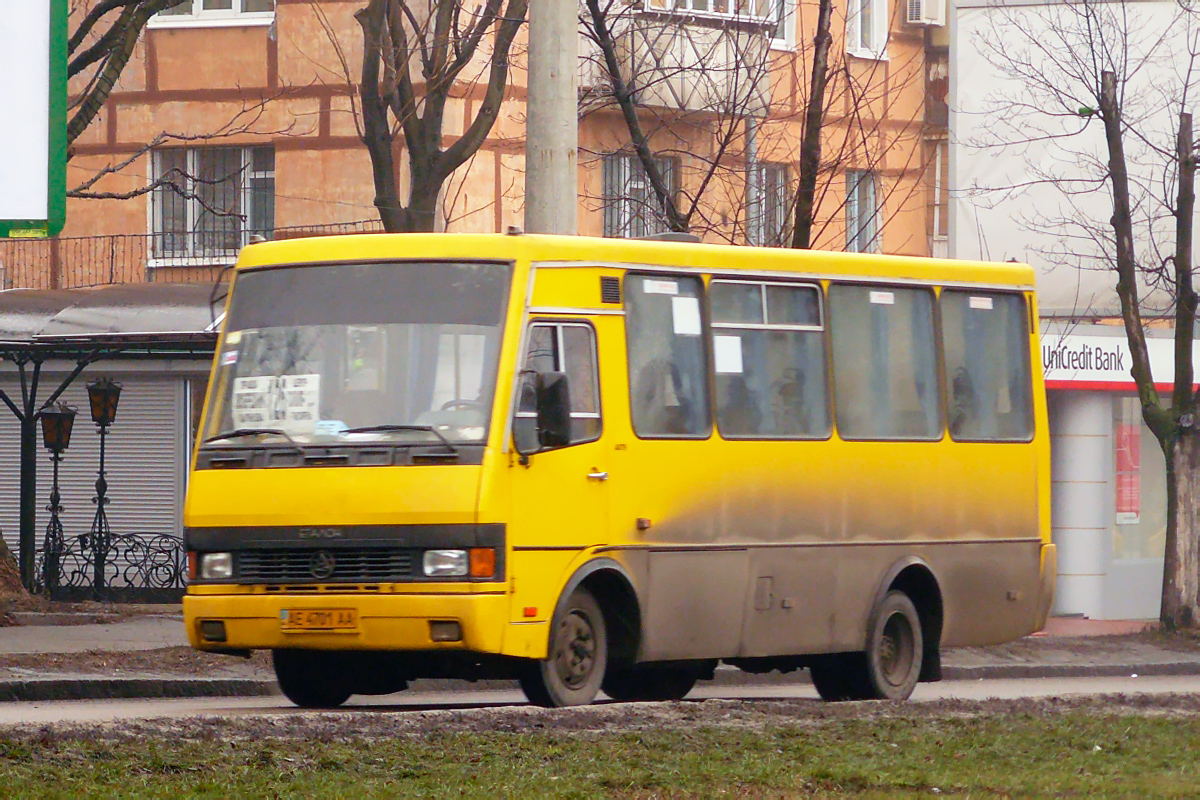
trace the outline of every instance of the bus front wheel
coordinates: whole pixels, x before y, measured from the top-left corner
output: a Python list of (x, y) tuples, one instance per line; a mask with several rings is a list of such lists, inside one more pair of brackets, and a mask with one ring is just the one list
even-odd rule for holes
[(548, 659), (528, 662), (519, 677), (521, 688), (531, 703), (545, 707), (563, 707), (589, 704), (595, 699), (603, 681), (608, 654), (606, 627), (601, 609), (591, 593), (580, 586), (569, 597), (556, 614), (552, 624)]
[(339, 654), (319, 651), (294, 649), (274, 649), (272, 653), (273, 665), (281, 691), (291, 702), (303, 708), (336, 708), (346, 702), (353, 692), (346, 677), (346, 671), (339, 668)]

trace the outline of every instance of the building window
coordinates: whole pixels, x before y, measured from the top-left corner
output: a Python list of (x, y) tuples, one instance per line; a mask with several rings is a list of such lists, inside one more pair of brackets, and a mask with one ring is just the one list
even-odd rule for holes
[(887, 13), (888, 5), (886, 0), (849, 0), (847, 11), (847, 23), (846, 46), (848, 53), (855, 56), (874, 59), (883, 59), (887, 58), (888, 22)]
[(846, 170), (846, 251), (851, 252), (878, 252), (878, 222), (879, 210), (877, 201), (876, 178), (874, 172), (857, 170)]
[(204, 24), (269, 24), (274, 18), (275, 0), (185, 0), (179, 5), (156, 14), (151, 21), (152, 26), (168, 27), (173, 25)]
[[(635, 238), (668, 231), (666, 214), (637, 155), (626, 152), (605, 154), (602, 161), (603, 199), (603, 236)], [(673, 158), (655, 157), (655, 162), (673, 198), (678, 193), (678, 162)]]
[(157, 182), (152, 194), (152, 258), (159, 259), (229, 260), (256, 234), (269, 238), (274, 229), (274, 148), (269, 146), (246, 148), (198, 148), (157, 150), (154, 154), (152, 170)]
[(948, 162), (949, 149), (946, 140), (930, 142), (930, 173), (927, 230), (929, 235), (934, 239), (944, 240), (948, 238), (948, 217), (949, 203)]
[(760, 193), (757, 206), (758, 220), (752, 220), (752, 228), (753, 234), (751, 243), (763, 246), (777, 247), (784, 245), (790, 233), (792, 200), (788, 166), (784, 164), (763, 163), (759, 165), (757, 189)]

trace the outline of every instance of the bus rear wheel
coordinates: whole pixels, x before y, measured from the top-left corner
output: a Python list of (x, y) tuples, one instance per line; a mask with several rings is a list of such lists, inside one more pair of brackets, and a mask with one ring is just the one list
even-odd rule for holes
[(864, 652), (838, 653), (816, 657), (809, 665), (813, 683), (822, 699), (832, 701), (880, 699), (887, 700), (903, 700), (911, 696), (920, 675), (923, 657), (923, 635), (918, 613), (910, 598), (902, 592), (893, 590), (888, 592), (875, 610), (867, 640), (867, 648)]
[(911, 599), (904, 592), (892, 590), (888, 592), (877, 609), (869, 636), (866, 654), (866, 686), (872, 699), (905, 700), (912, 694), (921, 673), (924, 643), (919, 614)]
[(608, 654), (606, 626), (601, 609), (587, 588), (579, 587), (572, 593), (556, 614), (552, 624), (548, 659), (529, 662), (519, 676), (520, 686), (531, 703), (545, 707), (561, 707), (591, 704), (602, 686)]
[(662, 701), (682, 700), (694, 688), (699, 676), (696, 669), (685, 667), (633, 666), (614, 670), (606, 675), (601, 689), (611, 698), (619, 702)]
[(301, 708), (336, 708), (346, 702), (353, 693), (344, 669), (339, 669), (340, 663), (339, 654), (319, 651), (294, 649), (274, 649), (272, 653), (273, 665), (281, 691), (292, 702)]

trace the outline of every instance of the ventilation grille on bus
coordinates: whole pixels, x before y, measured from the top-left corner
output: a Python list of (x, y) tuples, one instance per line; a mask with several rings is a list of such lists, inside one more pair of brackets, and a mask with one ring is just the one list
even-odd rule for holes
[(620, 304), (621, 302), (619, 278), (602, 276), (600, 279), (601, 287), (601, 302), (607, 304)]
[[(324, 550), (268, 549), (243, 550), (238, 552), (238, 579), (245, 582), (369, 582), (408, 579), (412, 577), (412, 550), (389, 547), (360, 547)], [(332, 559), (332, 571), (329, 563)]]

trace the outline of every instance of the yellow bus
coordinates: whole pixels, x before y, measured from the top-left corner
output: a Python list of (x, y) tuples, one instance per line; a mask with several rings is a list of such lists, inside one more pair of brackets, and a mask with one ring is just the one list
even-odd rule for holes
[(335, 707), (355, 694), (394, 693), (416, 678), (516, 678), (531, 702), (551, 707), (591, 703), (601, 691), (618, 701), (679, 699), (722, 664), (753, 672), (807, 669), (824, 699), (907, 698), (918, 681), (938, 680), (942, 647), (1000, 643), (1043, 627), (1056, 574), (1049, 513), (1049, 441), (1037, 336), (1034, 274), (1029, 266), (653, 241), (512, 235), (407, 234), (318, 238), (251, 245), (239, 256), (186, 493), (185, 524), (191, 577), (183, 608), (192, 646), (236, 655), (269, 648), (282, 692), (300, 707)]

